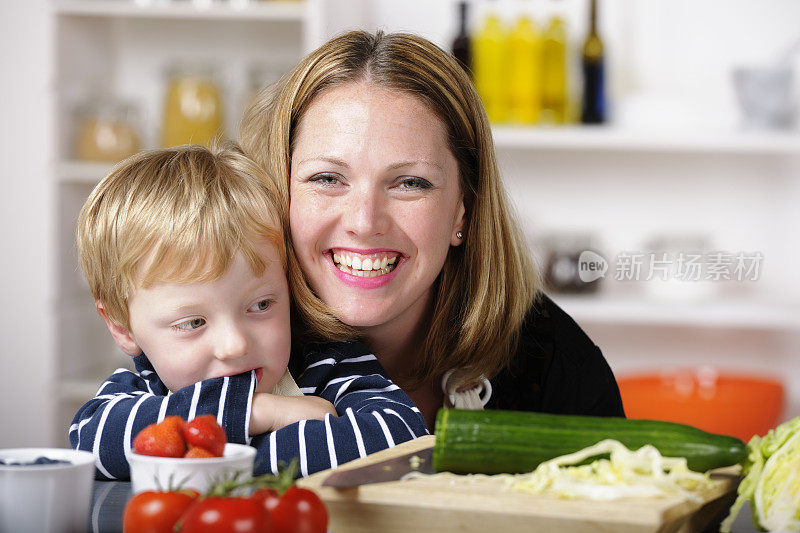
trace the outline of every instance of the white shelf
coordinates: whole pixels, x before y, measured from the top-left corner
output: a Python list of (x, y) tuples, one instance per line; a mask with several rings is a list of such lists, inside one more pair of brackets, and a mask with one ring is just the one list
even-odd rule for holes
[(600, 295), (578, 296), (556, 295), (550, 297), (579, 323), (630, 326), (669, 326), (699, 328), (722, 328), (776, 331), (787, 331), (800, 330), (800, 305), (757, 301), (751, 302), (736, 300), (672, 301), (604, 296)]
[(208, 6), (200, 7), (187, 0), (176, 2), (137, 2), (133, 0), (65, 0), (54, 3), (55, 13), (62, 15), (119, 18), (147, 18), (197, 20), (206, 19), (244, 21), (303, 21), (306, 15), (306, 5), (304, 1), (290, 0), (251, 1), (240, 7), (228, 3), (210, 2)]
[(800, 132), (793, 131), (782, 133), (735, 131), (700, 131), (690, 132), (650, 131), (607, 126), (522, 127), (508, 126), (493, 126), (493, 134), (496, 147), (500, 150), (565, 150), (655, 152), (676, 153), (731, 153), (775, 155), (800, 155)]
[(92, 185), (96, 184), (113, 169), (115, 163), (94, 162), (90, 162), (74, 160), (66, 160), (58, 163), (56, 169), (56, 176), (58, 181), (62, 183), (83, 184)]

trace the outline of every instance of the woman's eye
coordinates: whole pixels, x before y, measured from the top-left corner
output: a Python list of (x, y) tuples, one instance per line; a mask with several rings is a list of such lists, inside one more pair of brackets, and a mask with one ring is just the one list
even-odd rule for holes
[(185, 331), (190, 331), (195, 330), (201, 327), (206, 323), (205, 319), (201, 318), (194, 318), (189, 320), (182, 322), (173, 326), (174, 328)]
[(273, 302), (269, 299), (263, 299), (252, 305), (249, 309), (249, 311), (254, 312), (262, 312), (268, 310), (271, 306)]
[(423, 178), (413, 177), (409, 177), (403, 179), (400, 184), (400, 188), (403, 189), (415, 190), (422, 189), (428, 189), (432, 187), (431, 183)]
[(309, 181), (313, 183), (317, 183), (324, 186), (330, 186), (337, 185), (341, 181), (338, 176), (334, 174), (323, 173), (321, 174), (317, 174), (311, 177)]

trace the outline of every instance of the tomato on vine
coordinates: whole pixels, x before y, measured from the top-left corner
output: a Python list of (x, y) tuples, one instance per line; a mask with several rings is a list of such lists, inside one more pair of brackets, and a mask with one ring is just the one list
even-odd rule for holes
[(182, 490), (178, 491), (147, 491), (136, 494), (126, 504), (123, 515), (123, 530), (127, 533), (173, 533), (175, 524), (199, 496), (198, 492), (191, 490)]
[(259, 500), (247, 497), (217, 496), (210, 496), (199, 500), (187, 510), (181, 520), (180, 531), (195, 533), (269, 533), (274, 531), (270, 515)]
[(263, 507), (270, 512), (274, 533), (326, 533), (328, 526), (328, 515), (326, 507), (320, 498), (313, 491), (295, 486), (290, 486), (282, 496), (278, 496), (277, 491), (270, 489), (259, 489), (253, 494), (252, 498), (261, 502)]

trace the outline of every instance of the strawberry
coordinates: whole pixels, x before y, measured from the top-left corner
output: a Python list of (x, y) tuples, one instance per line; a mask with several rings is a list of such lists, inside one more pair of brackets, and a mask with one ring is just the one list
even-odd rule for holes
[(182, 457), (186, 451), (186, 443), (183, 437), (182, 431), (185, 425), (185, 421), (179, 416), (168, 416), (161, 423), (148, 425), (138, 433), (133, 442), (133, 448), (136, 453), (144, 455), (167, 457)]
[(187, 423), (183, 429), (183, 437), (188, 445), (204, 448), (210, 452), (216, 457), (222, 457), (227, 439), (225, 431), (217, 424), (216, 419), (213, 415), (208, 414), (199, 416)]
[(187, 452), (185, 453), (184, 458), (212, 458), (217, 457), (211, 452), (204, 448), (197, 446), (190, 446)]

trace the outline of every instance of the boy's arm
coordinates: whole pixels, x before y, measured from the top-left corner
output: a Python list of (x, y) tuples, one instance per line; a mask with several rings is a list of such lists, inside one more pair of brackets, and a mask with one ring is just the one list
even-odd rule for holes
[(257, 393), (253, 396), (249, 429), (249, 434), (252, 436), (273, 431), (301, 420), (314, 419), (323, 419), (327, 413), (337, 417), (338, 415), (331, 402), (323, 398), (311, 395), (305, 396), (283, 396), (270, 393)]
[(245, 398), (250, 398), (255, 387), (255, 375), (253, 371), (235, 376), (205, 380), (170, 394), (154, 374), (149, 369), (136, 373), (120, 368), (101, 386), (94, 398), (82, 406), (75, 416), (69, 430), (70, 442), (73, 448), (94, 452), (96, 463), (96, 478), (101, 479), (128, 479), (130, 474), (127, 459), (133, 439), (138, 432), (147, 425), (161, 421), (167, 416), (180, 415), (187, 420), (202, 414), (213, 414), (225, 430), (229, 442), (247, 443), (247, 424), (249, 416), (250, 402)]
[(288, 463), (293, 457), (299, 457), (300, 473), (303, 476), (342, 464), (428, 433), (423, 417), (408, 396), (388, 379), (376, 358), (360, 343), (337, 343), (307, 360), (307, 369), (297, 382), (304, 393), (318, 395), (334, 404), (339, 416), (326, 415), (323, 420), (303, 420), (270, 433), (254, 437), (251, 444), (257, 447), (256, 473), (275, 472), (280, 462)]

